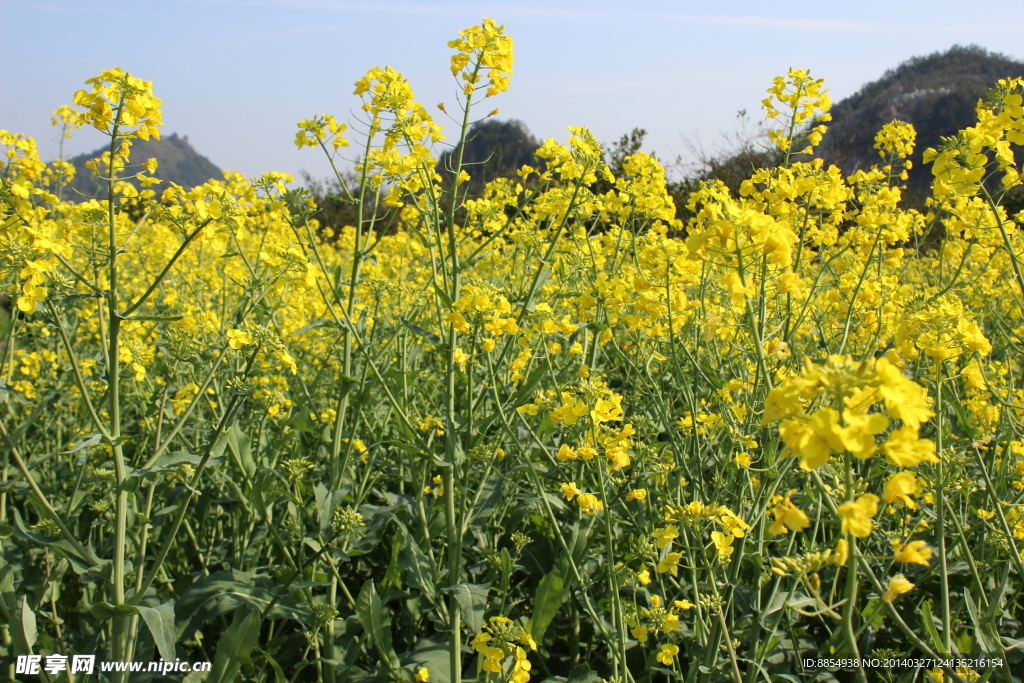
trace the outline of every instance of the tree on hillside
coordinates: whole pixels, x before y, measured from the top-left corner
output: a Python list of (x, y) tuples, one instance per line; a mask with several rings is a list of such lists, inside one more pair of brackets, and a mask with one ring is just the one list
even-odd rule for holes
[[(521, 121), (513, 119), (503, 121), (489, 119), (473, 124), (468, 131), (462, 158), (463, 167), (471, 178), (468, 187), (469, 194), (479, 194), (487, 182), (499, 177), (513, 177), (516, 171), (526, 163), (537, 168), (539, 160), (533, 156), (540, 144)], [(437, 165), (438, 173), (450, 182), (453, 176), (453, 169), (456, 162), (456, 149), (443, 153)]]

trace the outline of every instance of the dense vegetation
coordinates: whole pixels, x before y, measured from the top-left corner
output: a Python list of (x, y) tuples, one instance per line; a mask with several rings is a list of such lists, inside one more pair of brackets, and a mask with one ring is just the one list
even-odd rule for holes
[[(96, 653), (104, 661), (211, 660), (207, 681), (430, 682), (566, 682), (1019, 681), (1024, 605), (1024, 380), (1019, 351), (1024, 329), (1023, 214), (1009, 214), (1002, 201), (1021, 181), (1012, 146), (1024, 139), (1024, 80), (998, 81), (962, 132), (921, 155), (934, 178), (924, 211), (905, 205), (906, 167), (916, 148), (913, 125), (887, 121), (873, 137), (878, 162), (849, 175), (817, 157), (831, 108), (823, 81), (800, 69), (774, 79), (764, 101), (773, 161), (732, 187), (710, 178), (688, 195), (684, 226), (659, 161), (642, 151), (639, 130), (605, 152), (586, 128), (572, 127), (567, 142), (543, 141), (530, 162), (473, 190), (470, 141), (485, 104), (509, 88), (514, 55), (504, 27), (486, 19), (449, 42), (463, 125), (443, 131), (397, 70), (376, 67), (355, 83), (367, 137), (349, 141), (347, 125), (325, 113), (299, 122), (295, 144), (321, 150), (336, 163), (351, 148), (355, 171), (334, 181), (352, 222), (324, 227), (313, 198), (276, 172), (249, 181), (233, 172), (195, 187), (157, 190), (160, 162), (134, 159), (131, 148), (159, 135), (161, 103), (152, 84), (117, 69), (102, 72), (57, 115), (64, 126), (91, 125), (111, 138), (96, 170), (107, 192), (83, 202), (60, 200), (69, 165), (42, 163), (31, 138), (0, 130), (7, 154), (0, 183), (1, 275), (11, 306), (1, 331), (0, 649), (9, 656)], [(808, 667), (812, 657), (916, 658), (916, 663)], [(965, 660), (987, 653), (1002, 665)]]

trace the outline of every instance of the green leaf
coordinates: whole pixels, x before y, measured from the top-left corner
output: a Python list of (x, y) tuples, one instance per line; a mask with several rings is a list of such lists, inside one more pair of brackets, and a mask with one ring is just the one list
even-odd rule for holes
[[(248, 606), (262, 612), (277, 595), (278, 584), (268, 577), (237, 571), (230, 572), (221, 570), (199, 578), (179, 596), (175, 605), (177, 640), (187, 640), (205, 623), (244, 606)], [(308, 612), (297, 609), (288, 597), (280, 598), (266, 618), (270, 619), (293, 619), (301, 623), (309, 622), (310, 616)]]
[[(132, 469), (128, 476), (141, 477), (150, 474), (179, 468), (183, 464), (198, 466), (202, 459), (200, 456), (182, 451), (178, 451), (171, 453), (164, 453), (157, 458), (150, 467), (141, 469)], [(222, 457), (217, 457), (211, 456), (207, 462), (206, 467), (213, 467), (221, 464), (226, 460)]]
[(877, 630), (881, 628), (884, 620), (885, 613), (883, 609), (883, 603), (878, 598), (868, 600), (867, 604), (861, 613), (862, 618), (873, 628)]
[(453, 303), (449, 295), (441, 288), (440, 288), (436, 283), (432, 285), (436, 295), (438, 296), (445, 308), (452, 308)]
[(591, 670), (589, 666), (585, 664), (580, 664), (573, 668), (569, 673), (566, 683), (600, 683), (601, 679), (598, 674)]
[(351, 542), (347, 550), (348, 554), (353, 557), (365, 554), (373, 549), (382, 539), (387, 527), (395, 516), (395, 506), (379, 506), (364, 504), (359, 507), (359, 512), (366, 521), (366, 526), (361, 529), (362, 535), (356, 540)]
[(450, 683), (450, 654), (448, 648), (425, 637), (417, 641), (416, 648), (413, 652), (403, 655), (403, 664), (415, 674), (421, 666), (429, 669), (429, 683)]
[(463, 619), (473, 633), (479, 633), (483, 625), (483, 617), (485, 612), (490, 584), (467, 584), (463, 583), (454, 585), (443, 590), (451, 592), (458, 602), (462, 611)]
[(116, 613), (114, 605), (106, 601), (97, 601), (90, 606), (89, 611), (92, 617), (101, 620), (111, 619)]
[(253, 479), (249, 498), (250, 504), (260, 520), (267, 520), (267, 510), (283, 492), (283, 483), (280, 477), (272, 471), (264, 469), (257, 472)]
[(103, 439), (102, 435), (98, 433), (95, 433), (75, 443), (65, 454), (69, 454), (74, 453), (80, 450), (94, 446), (100, 443)]
[(403, 318), (401, 322), (408, 330), (430, 342), (436, 346), (441, 346), (443, 342), (440, 337), (410, 322)]
[(339, 490), (329, 492), (323, 485), (318, 483), (314, 488), (320, 533), (325, 537), (331, 534), (334, 512), (343, 501), (348, 491), (348, 487), (346, 486)]
[(135, 616), (141, 614), (137, 606), (127, 603), (116, 605), (106, 601), (97, 601), (90, 606), (90, 614), (97, 619), (104, 620), (112, 618), (116, 616)]
[(507, 409), (514, 409), (528, 402), (533, 395), (534, 389), (548, 370), (547, 366), (543, 363), (535, 367), (525, 381), (506, 403)]
[(308, 422), (299, 415), (295, 415), (287, 424), (290, 427), (295, 430), (319, 436), (320, 435), (320, 431), (311, 426)]
[(136, 608), (149, 629), (152, 635), (161, 657), (166, 661), (172, 661), (176, 658), (175, 649), (176, 634), (175, 623), (174, 606), (172, 602), (168, 601), (156, 607), (151, 607), (140, 605)]
[(35, 615), (28, 603), (26, 595), (18, 598), (12, 614), (14, 621), (9, 631), (12, 638), (13, 654), (18, 655), (31, 654), (38, 635)]
[(270, 654), (258, 648), (256, 649), (266, 661), (270, 664), (274, 671), (275, 677), (275, 683), (288, 683), (288, 679), (285, 675), (281, 666)]
[(260, 634), (260, 610), (247, 606), (241, 606), (235, 613), (231, 624), (221, 637), (218, 643), (212, 669), (206, 679), (206, 683), (231, 683), (237, 679), (241, 666), (251, 662), (251, 653), (257, 642)]
[(318, 317), (295, 332), (291, 333), (288, 337), (292, 337), (300, 335), (310, 330), (329, 324), (327, 320), (319, 318)]
[(84, 574), (96, 572), (110, 561), (101, 559), (87, 546), (83, 547), (84, 555), (80, 553), (70, 542), (63, 538), (47, 537), (30, 531), (25, 524), (19, 510), (14, 508), (14, 527), (15, 535), (24, 539), (32, 541), (56, 550), (66, 557), (77, 574)]
[(405, 583), (420, 590), (433, 603), (436, 598), (436, 587), (433, 576), (433, 568), (427, 556), (417, 543), (405, 525), (399, 522), (399, 527), (403, 535), (403, 545), (399, 560), (402, 566), (406, 570)]
[(404, 536), (400, 530), (396, 529), (392, 536), (391, 557), (389, 565), (381, 582), (382, 589), (386, 590), (390, 588), (397, 589), (401, 587), (402, 583), (401, 579), (404, 569), (400, 560), (401, 553), (404, 543)]
[(255, 462), (252, 457), (252, 450), (250, 440), (246, 434), (242, 430), (237, 421), (235, 421), (227, 432), (227, 446), (240, 470), (245, 474), (246, 478), (250, 478), (257, 472), (257, 467)]
[(0, 598), (3, 602), (4, 610), (0, 610), (0, 613), (6, 614), (8, 610), (14, 611), (17, 601), (14, 585), (14, 568), (6, 563), (1, 555), (0, 557)]
[(1007, 595), (1010, 591), (1009, 578), (1011, 563), (1003, 563), (1002, 572), (1002, 577), (998, 587), (989, 594), (988, 599), (988, 608), (986, 614), (986, 618), (991, 621), (1002, 608), (1005, 603), (1004, 601)]
[[(981, 652), (999, 652), (1002, 648), (999, 642), (998, 628), (992, 618), (980, 614), (979, 610), (969, 589), (964, 588), (964, 596), (967, 608), (972, 620), (975, 631), (974, 635), (978, 642)], [(972, 650), (961, 649), (961, 654)]]
[(173, 322), (183, 320), (185, 316), (184, 315), (170, 316), (154, 316), (138, 315), (124, 316), (118, 315), (119, 318), (123, 320), (156, 322)]
[(387, 444), (407, 453), (422, 457), (426, 455), (422, 449), (414, 445), (398, 441), (392, 441)]
[(470, 521), (473, 523), (477, 522), (480, 518), (486, 516), (490, 517), (493, 513), (497, 504), (501, 499), (502, 488), (505, 478), (501, 472), (495, 472), (492, 476), (485, 480), (481, 486), (482, 493), (477, 503), (472, 510)]
[(399, 660), (392, 647), (390, 625), (390, 618), (385, 617), (383, 605), (377, 593), (373, 580), (369, 579), (363, 584), (356, 602), (355, 610), (358, 620), (368, 634), (380, 657), (383, 664), (392, 671), (399, 667)]
[(925, 600), (921, 606), (921, 621), (923, 626), (938, 654), (946, 655), (949, 654), (934, 624), (930, 600)]
[(565, 586), (561, 576), (557, 569), (545, 575), (540, 582), (536, 591), (533, 602), (534, 610), (531, 618), (526, 627), (527, 632), (531, 634), (538, 643), (542, 641), (546, 630), (557, 613), (566, 596)]

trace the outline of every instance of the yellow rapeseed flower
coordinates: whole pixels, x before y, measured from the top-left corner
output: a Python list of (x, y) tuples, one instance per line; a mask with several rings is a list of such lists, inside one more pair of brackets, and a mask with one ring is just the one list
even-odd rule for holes
[(776, 505), (772, 512), (775, 518), (769, 529), (771, 534), (776, 535), (790, 531), (802, 531), (810, 525), (808, 516), (789, 499), (798, 491), (794, 489), (788, 492), (786, 496)]
[(859, 538), (865, 538), (870, 535), (873, 524), (872, 518), (877, 514), (879, 498), (873, 494), (863, 494), (856, 501), (843, 503), (839, 506), (838, 511), (842, 519), (842, 534), (850, 533)]
[(887, 456), (897, 465), (903, 467), (913, 467), (924, 461), (938, 463), (939, 460), (935, 453), (935, 444), (929, 439), (919, 439), (916, 427), (905, 426), (893, 431), (888, 441), (882, 445), (882, 451)]
[(646, 499), (647, 495), (647, 490), (642, 488), (632, 490), (628, 493), (626, 497), (626, 501), (629, 502), (634, 500), (638, 500), (642, 501)]
[(674, 657), (679, 653), (679, 649), (678, 645), (672, 644), (663, 644), (656, 657), (657, 661), (667, 666), (671, 665)]
[(907, 544), (895, 553), (894, 559), (898, 562), (920, 564), (927, 566), (929, 565), (929, 560), (932, 554), (932, 549), (922, 540), (917, 540)]
[(663, 528), (655, 530), (651, 535), (656, 541), (657, 548), (664, 549), (671, 541), (679, 536), (678, 528), (674, 525), (669, 525)]
[(917, 509), (917, 505), (911, 496), (922, 493), (921, 486), (913, 472), (905, 470), (894, 474), (888, 479), (883, 490), (882, 499), (889, 504), (899, 503), (911, 509)]
[(670, 552), (663, 558), (659, 562), (657, 566), (657, 573), (670, 573), (674, 576), (677, 576), (679, 563), (682, 557), (682, 554), (677, 552)]
[(903, 574), (899, 574), (889, 579), (887, 590), (882, 597), (883, 602), (891, 603), (900, 595), (908, 592), (914, 589), (915, 585), (905, 578)]

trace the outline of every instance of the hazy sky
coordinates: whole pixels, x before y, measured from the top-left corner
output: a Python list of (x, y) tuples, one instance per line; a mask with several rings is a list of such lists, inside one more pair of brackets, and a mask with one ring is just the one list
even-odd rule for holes
[[(0, 60), (0, 128), (35, 136), (45, 159), (57, 157), (57, 138), (49, 124), (51, 113), (100, 70), (117, 66), (152, 82), (164, 106), (164, 134), (188, 135), (194, 147), (220, 167), (254, 175), (272, 170), (325, 176), (330, 168), (317, 150), (294, 148), (295, 121), (325, 111), (347, 120), (358, 107), (352, 84), (371, 67), (389, 65), (406, 73), (419, 99), (440, 118), (436, 102), (454, 103), (456, 87), (449, 70), (447, 41), (485, 16), (505, 24), (515, 43), (515, 71), (509, 92), (487, 101), (482, 111), (500, 106), (502, 118), (520, 118), (538, 138), (567, 138), (566, 125), (585, 125), (608, 144), (637, 126), (649, 130), (647, 147), (666, 161), (688, 153), (688, 141), (713, 151), (737, 125), (737, 111), (746, 109), (754, 123), (762, 121), (759, 103), (772, 78), (792, 67), (809, 68), (815, 77), (824, 77), (835, 102), (909, 58), (969, 43), (1024, 59), (1024, 1), (990, 0), (969, 14), (963, 2), (911, 2), (863, 0), (856, 2), (674, 2), (593, 0), (493, 2), (370, 0), (178, 0), (121, 2), (86, 0), (0, 0)], [(104, 138), (82, 130), (65, 147), (68, 156), (98, 148)]]

